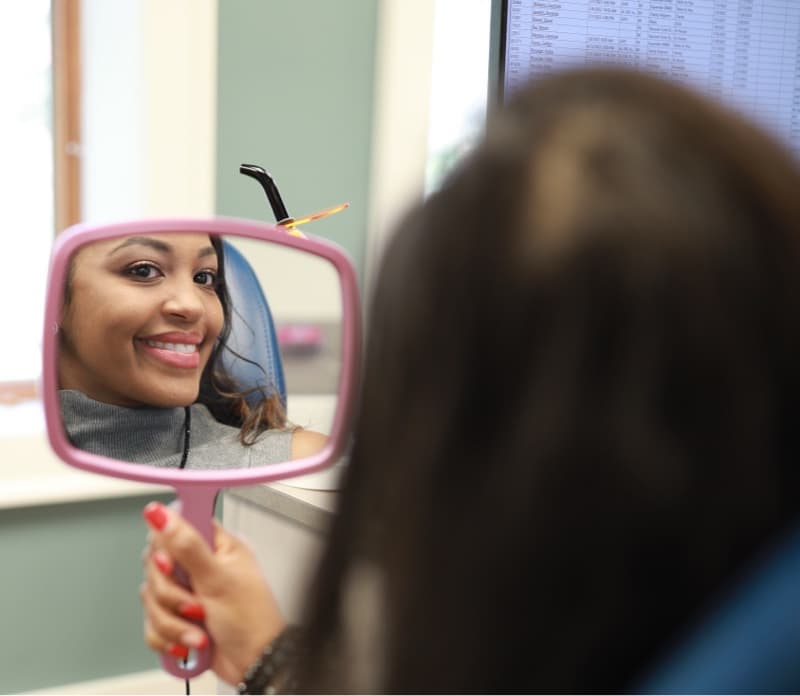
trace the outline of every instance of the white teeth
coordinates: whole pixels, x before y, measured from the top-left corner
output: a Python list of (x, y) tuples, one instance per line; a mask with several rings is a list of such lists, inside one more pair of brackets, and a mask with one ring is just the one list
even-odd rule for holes
[(168, 350), (180, 353), (193, 353), (197, 351), (197, 346), (193, 344), (173, 343), (169, 343), (150, 340), (145, 340), (147, 345), (161, 349)]

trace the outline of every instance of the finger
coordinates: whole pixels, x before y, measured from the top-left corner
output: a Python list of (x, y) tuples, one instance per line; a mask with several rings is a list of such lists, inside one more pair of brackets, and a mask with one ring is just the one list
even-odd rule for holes
[(155, 552), (145, 567), (145, 576), (148, 589), (158, 603), (185, 618), (199, 620), (204, 618), (203, 608), (197, 597), (187, 588), (175, 580), (159, 560), (160, 552)]
[(144, 638), (145, 642), (149, 648), (157, 652), (166, 652), (169, 643), (166, 639), (155, 631), (155, 630), (146, 615), (145, 617), (144, 624)]
[(213, 551), (199, 534), (181, 515), (158, 502), (152, 502), (145, 507), (143, 514), (154, 533), (153, 538), (153, 547), (162, 549), (191, 576), (197, 576), (201, 577), (213, 567), (215, 561)]
[(148, 561), (151, 553), (158, 547), (154, 538), (153, 532), (148, 530), (145, 540), (145, 545), (142, 551), (141, 555), (141, 559), (144, 565)]
[(167, 641), (154, 630), (148, 620), (145, 620), (144, 629), (144, 635), (145, 643), (153, 650), (157, 652), (170, 655), (174, 657), (185, 659), (189, 656), (190, 648), (180, 643), (171, 643)]
[(169, 646), (176, 645), (192, 648), (201, 648), (208, 645), (208, 637), (204, 630), (199, 626), (178, 616), (169, 608), (161, 603), (151, 590), (148, 584), (144, 583), (140, 588), (140, 597), (144, 608), (145, 620), (145, 640), (152, 649), (175, 654), (169, 650)]
[(147, 546), (142, 552), (140, 557), (142, 564), (145, 568), (146, 573), (148, 563), (154, 563), (158, 569), (163, 575), (172, 576), (175, 570), (174, 564), (170, 557), (162, 550), (153, 548), (152, 546)]
[(224, 553), (229, 551), (237, 544), (239, 540), (228, 532), (216, 519), (212, 519), (212, 532), (213, 546), (215, 551)]

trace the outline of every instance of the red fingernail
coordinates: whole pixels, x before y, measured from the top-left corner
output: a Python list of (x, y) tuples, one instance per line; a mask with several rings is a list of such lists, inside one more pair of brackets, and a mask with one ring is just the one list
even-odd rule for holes
[(189, 619), (202, 620), (205, 618), (205, 614), (203, 606), (198, 603), (188, 602), (179, 608), (179, 612), (182, 616)]
[(189, 649), (185, 646), (178, 644), (170, 644), (166, 650), (169, 654), (175, 657), (185, 659), (187, 658), (189, 653)]
[(166, 509), (160, 502), (153, 502), (144, 507), (143, 516), (150, 526), (158, 531), (162, 531), (168, 520)]
[(152, 556), (155, 564), (161, 573), (168, 576), (172, 575), (173, 565), (170, 559), (161, 551), (155, 551)]

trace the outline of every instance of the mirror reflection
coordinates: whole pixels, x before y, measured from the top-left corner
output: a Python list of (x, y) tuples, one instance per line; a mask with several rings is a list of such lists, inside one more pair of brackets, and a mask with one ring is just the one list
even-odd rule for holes
[(222, 469), (259, 466), (309, 456), (324, 447), (335, 410), (340, 364), (341, 297), (337, 271), (328, 261), (305, 252), (264, 241), (188, 232), (105, 239), (82, 247), (71, 257), (60, 310), (58, 367), (59, 395), (64, 430), (75, 447), (126, 462), (187, 469)]

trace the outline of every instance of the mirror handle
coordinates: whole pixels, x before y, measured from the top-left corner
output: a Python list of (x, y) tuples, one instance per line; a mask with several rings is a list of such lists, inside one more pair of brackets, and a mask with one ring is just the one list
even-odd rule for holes
[[(171, 505), (174, 509), (193, 525), (209, 545), (213, 547), (213, 526), (212, 521), (215, 503), (219, 488), (215, 486), (192, 486), (188, 487), (176, 488), (177, 498)], [(190, 651), (188, 659), (184, 659), (162, 654), (161, 659), (162, 666), (169, 674), (182, 679), (190, 679), (200, 675), (211, 667), (214, 646), (210, 643), (204, 648)], [(177, 581), (187, 588), (191, 587), (187, 574), (177, 563), (173, 574)], [(196, 624), (203, 627), (203, 620), (190, 620)]]

